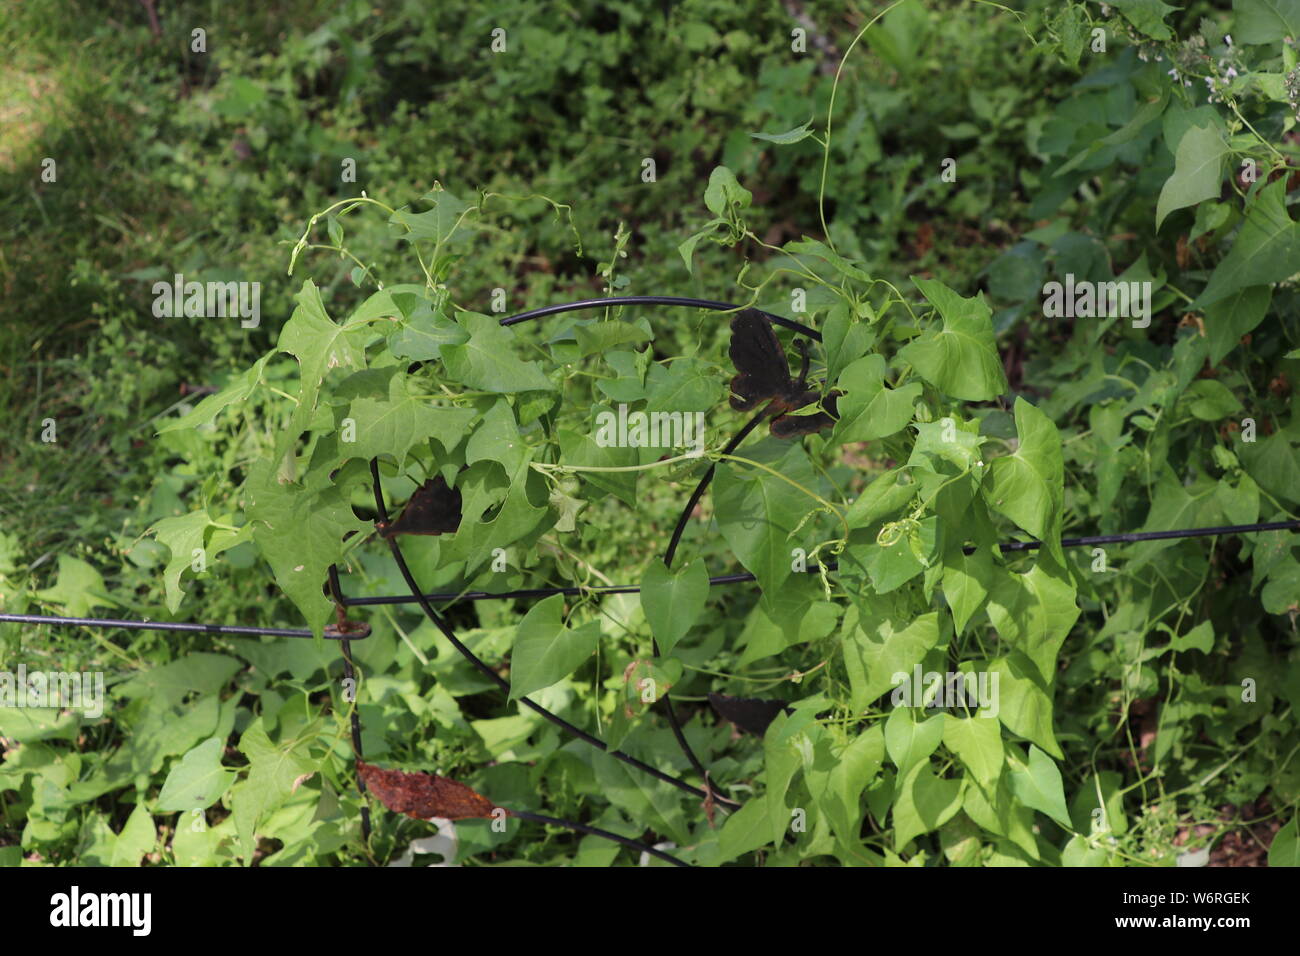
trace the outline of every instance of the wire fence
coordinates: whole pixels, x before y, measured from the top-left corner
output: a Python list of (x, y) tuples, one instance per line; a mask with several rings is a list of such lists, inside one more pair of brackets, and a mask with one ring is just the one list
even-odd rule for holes
[[(639, 593), (637, 585), (525, 588), (502, 592), (425, 592), (416, 580), (394, 535), (384, 536), (409, 595), (347, 596), (341, 588), (337, 567), (330, 566), (327, 587), (338, 609), (337, 623), (324, 629), (324, 638), (339, 642), (345, 680), (358, 687), (351, 643), (369, 637), (370, 626), (346, 620), (347, 608), (416, 603), (452, 647), (488, 680), (509, 694), (511, 683), (465, 645), (435, 605), (468, 601)], [(708, 771), (687, 740), (669, 692), (659, 697), (676, 741), (702, 787), (665, 772), (624, 751), (610, 748), (605, 742), (525, 696), (518, 702), (563, 731), (637, 770), (703, 801), (710, 820), (714, 806), (735, 811), (741, 804), (717, 791)], [(243, 636), (314, 637), (308, 629), (0, 613), (0, 622), (115, 628)], [(1061, 538), (1063, 548), (1276, 531), (1300, 531), (1300, 520)], [(559, 303), (501, 319), (503, 327), (566, 312), (629, 305), (681, 306), (723, 312), (734, 312), (743, 307), (712, 300), (671, 296), (624, 296)], [(598, 836), (681, 867), (689, 864), (657, 847), (587, 824), (515, 809), (510, 814), (523, 820), (566, 828), (578, 833)], [(670, 569), (692, 512), (712, 481), (717, 466), (713, 465), (702, 475), (680, 514), (662, 559)], [(376, 530), (389, 524), (389, 517), (381, 486), (378, 459), (371, 458), (370, 467), (376, 514)], [(731, 455), (768, 415), (766, 408), (749, 420), (728, 442), (721, 455)], [(349, 715), (352, 748), (356, 762), (364, 759), (359, 711), (354, 702)], [(366, 785), (358, 773), (362, 839), (369, 843), (371, 825)], [(806, 325), (768, 313), (760, 313), (776, 324), (819, 342), (822, 336)], [(756, 581), (752, 573), (735, 573), (708, 578), (711, 587)], [(1040, 540), (1002, 542), (998, 547), (1004, 553), (1031, 551), (1044, 545)], [(836, 562), (826, 562), (825, 571), (837, 570)], [(653, 655), (661, 654), (652, 636)], [(969, 546), (963, 549), (968, 555), (977, 549)]]

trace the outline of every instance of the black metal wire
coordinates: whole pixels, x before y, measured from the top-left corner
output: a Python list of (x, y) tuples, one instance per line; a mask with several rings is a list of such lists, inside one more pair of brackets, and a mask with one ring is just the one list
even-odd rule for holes
[[(248, 636), (272, 636), (302, 638), (313, 638), (313, 632), (307, 629), (270, 628), (179, 622), (157, 622), (85, 617), (69, 617), (0, 613), (0, 622), (47, 624), (58, 626), (114, 627), (123, 629), (205, 633)], [(326, 634), (327, 639), (340, 640), (344, 638)], [(350, 636), (354, 640), (359, 638)]]
[[(596, 298), (555, 304), (524, 312), (502, 319), (499, 324), (505, 327), (559, 313), (626, 305), (659, 305), (688, 307), (725, 312), (736, 311), (744, 307), (724, 302), (689, 297), (671, 296), (642, 295)], [(818, 342), (823, 341), (820, 333), (806, 325), (781, 316), (755, 309), (775, 324), (801, 334)]]
[(644, 852), (680, 867), (690, 868), (689, 864), (657, 848), (603, 829), (580, 823), (529, 812), (509, 809), (509, 815), (528, 821), (559, 826), (582, 833), (598, 836), (637, 850)]

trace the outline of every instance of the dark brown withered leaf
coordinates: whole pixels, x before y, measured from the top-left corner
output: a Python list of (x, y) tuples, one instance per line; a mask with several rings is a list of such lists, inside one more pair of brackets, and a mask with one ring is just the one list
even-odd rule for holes
[(496, 807), (492, 802), (469, 787), (452, 779), (421, 772), (411, 773), (380, 768), (358, 760), (356, 763), (360, 777), (370, 791), (390, 810), (423, 820), (432, 817), (451, 819), (492, 818)]
[(792, 712), (785, 701), (770, 699), (746, 698), (733, 697), (710, 692), (707, 696), (715, 710), (725, 719), (733, 723), (742, 729), (758, 736), (763, 736), (768, 726), (782, 710)]
[(770, 431), (775, 437), (786, 438), (813, 433), (834, 425), (837, 411), (834, 393), (821, 400), (826, 410), (800, 416), (787, 414), (815, 403), (821, 397), (817, 391), (807, 387), (808, 355), (804, 349), (804, 364), (798, 381), (792, 377), (787, 358), (769, 319), (757, 310), (747, 309), (737, 314), (730, 323), (732, 335), (728, 353), (738, 373), (731, 381), (730, 406), (739, 411), (748, 411), (769, 400), (768, 410), (771, 415)]
[(380, 528), (379, 532), (382, 537), (389, 537), (399, 534), (414, 534), (437, 535), (456, 532), (461, 520), (462, 500), (460, 490), (449, 487), (441, 474), (427, 480), (412, 495), (396, 520)]

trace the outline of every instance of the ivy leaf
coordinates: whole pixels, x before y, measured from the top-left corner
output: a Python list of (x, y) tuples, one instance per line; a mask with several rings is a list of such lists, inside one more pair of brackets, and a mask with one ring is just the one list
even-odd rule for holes
[(53, 586), (36, 592), (36, 597), (43, 601), (62, 605), (66, 614), (73, 617), (87, 616), (95, 607), (119, 607), (118, 602), (110, 596), (99, 572), (86, 562), (65, 553), (58, 556), (57, 577)]
[(887, 388), (884, 383), (885, 361), (882, 355), (872, 354), (858, 359), (847, 365), (836, 384), (847, 394), (838, 399), (839, 418), (831, 440), (840, 444), (878, 439), (893, 435), (907, 425), (913, 417), (913, 405), (924, 389), (920, 383), (909, 383), (896, 388)]
[(415, 361), (441, 359), (443, 346), (464, 344), (470, 337), (465, 329), (440, 312), (436, 312), (426, 303), (421, 302), (413, 312), (404, 326), (395, 331), (389, 341), (389, 347), (394, 356)]
[[(529, 491), (530, 479), (534, 477), (529, 467), (529, 458), (524, 458), (515, 473), (503, 475), (501, 468), (489, 462), (480, 462), (464, 472), (456, 481), (462, 495), (462, 521), (459, 530), (449, 543), (442, 543), (444, 565), (465, 561), (465, 575), (470, 575), (492, 558), (494, 551), (527, 540), (530, 535), (539, 535), (550, 525), (542, 525), (549, 513), (547, 506), (533, 504)], [(501, 507), (490, 520), (485, 520), (485, 514), (499, 502)]]
[(180, 588), (180, 577), (185, 570), (191, 569), (195, 558), (194, 550), (201, 550), (205, 561), (230, 548), (252, 538), (253, 527), (246, 525), (236, 533), (218, 527), (219, 536), (214, 534), (210, 543), (205, 547), (206, 532), (215, 525), (206, 508), (186, 515), (159, 520), (147, 533), (154, 534), (158, 542), (169, 548), (170, 557), (164, 571), (165, 599), (168, 610), (173, 614), (178, 610), (185, 592)]
[(513, 700), (549, 686), (569, 675), (593, 654), (600, 636), (600, 624), (594, 621), (575, 629), (566, 628), (562, 620), (563, 595), (554, 595), (533, 606), (518, 625), (511, 655), (509, 700)]
[(641, 578), (640, 602), (652, 632), (663, 654), (670, 654), (677, 643), (690, 629), (698, 619), (705, 606), (709, 590), (708, 576), (702, 560), (697, 559), (671, 572), (661, 561), (652, 562)]
[(211, 806), (224, 794), (236, 777), (235, 773), (224, 768), (221, 763), (225, 742), (215, 736), (189, 750), (171, 769), (162, 787), (154, 809), (160, 812), (178, 811), (186, 812)]
[(1156, 206), (1156, 225), (1157, 231), (1170, 212), (1219, 196), (1221, 186), (1223, 159), (1231, 152), (1226, 142), (1213, 125), (1189, 127), (1182, 135), (1175, 154), (1175, 168), (1161, 190)]
[(408, 206), (396, 210), (389, 219), (390, 223), (405, 227), (407, 231), (403, 238), (410, 242), (423, 239), (442, 244), (453, 238), (466, 238), (469, 230), (463, 225), (464, 214), (471, 208), (469, 204), (439, 186), (421, 197), (421, 202), (429, 203), (432, 207), (424, 213), (413, 213)]
[(992, 462), (984, 480), (983, 495), (991, 507), (1043, 542), (1047, 550), (1062, 566), (1066, 563), (1060, 543), (1060, 528), (1064, 494), (1064, 468), (1059, 431), (1049, 417), (1022, 398), (1017, 397), (1014, 409), (1019, 445), (1013, 454), (997, 458)]
[(1008, 387), (1001, 360), (997, 353), (990, 310), (981, 293), (973, 298), (964, 298), (937, 280), (928, 280), (913, 276), (912, 280), (943, 317), (943, 331), (929, 331), (899, 351), (900, 358), (912, 364), (921, 376), (947, 394), (957, 398), (974, 401), (990, 400), (1004, 393)]
[(469, 333), (469, 338), (461, 344), (448, 343), (441, 347), (441, 356), (449, 374), (469, 388), (508, 394), (532, 390), (553, 390), (554, 386), (542, 372), (536, 362), (523, 362), (513, 354), (515, 338), (494, 319), (481, 314), (466, 312), (459, 315), (457, 323)]

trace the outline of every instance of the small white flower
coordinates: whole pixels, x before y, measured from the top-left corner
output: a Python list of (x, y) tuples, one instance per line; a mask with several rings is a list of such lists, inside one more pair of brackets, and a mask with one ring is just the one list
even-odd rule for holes
[(1238, 74), (1235, 68), (1229, 67), (1226, 72), (1226, 77), (1230, 78), (1234, 78), (1238, 76)]
[(1225, 42), (1228, 47), (1232, 47), (1232, 39), (1230, 35), (1225, 35)]

